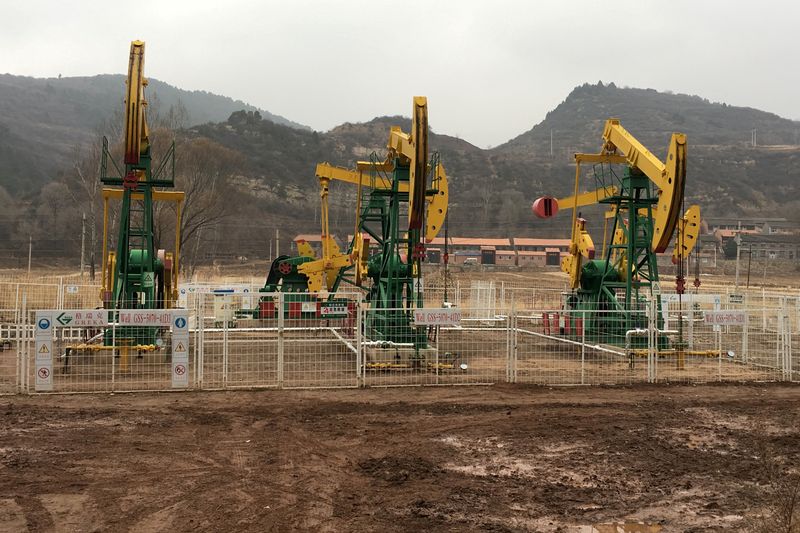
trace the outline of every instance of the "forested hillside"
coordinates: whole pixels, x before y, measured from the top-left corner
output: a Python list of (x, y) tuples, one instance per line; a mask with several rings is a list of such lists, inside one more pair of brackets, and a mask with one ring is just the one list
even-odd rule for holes
[[(571, 193), (574, 173), (573, 151), (599, 151), (604, 120), (614, 116), (656, 155), (664, 158), (671, 132), (680, 131), (688, 135), (688, 162), (687, 201), (700, 203), (705, 215), (763, 215), (800, 218), (797, 184), (800, 180), (800, 124), (769, 113), (710, 102), (699, 97), (597, 84), (578, 87), (538, 125), (508, 142), (487, 151), (437, 130), (435, 101), (430, 103), (430, 148), (439, 152), (450, 181), (450, 230), (457, 235), (486, 236), (567, 236), (568, 217), (543, 222), (530, 214), (530, 203), (541, 194), (564, 195)], [(294, 233), (319, 231), (319, 195), (314, 170), (318, 161), (351, 167), (357, 160), (383, 156), (391, 125), (409, 131), (410, 119), (402, 117), (380, 117), (366, 123), (345, 123), (325, 133), (280, 124), (245, 106), (228, 113), (224, 119), (189, 126), (181, 108), (192, 114), (188, 104), (166, 106), (153, 90), (151, 115), (159, 117), (154, 133), (160, 140), (153, 153), (169, 139), (177, 139), (179, 186), (205, 197), (195, 205), (217, 210), (212, 222), (193, 234), (189, 248), (197, 258), (248, 256), (265, 258), (278, 228), (284, 250)], [(40, 153), (71, 155), (52, 170), (36, 178), (25, 164), (1, 166), (7, 190), (0, 190), (0, 202), (9, 206), (0, 217), (0, 238), (6, 237), (10, 249), (23, 248), (30, 234), (56, 255), (76, 255), (79, 244), (81, 214), (98, 208), (87, 184), (96, 183), (98, 134), (86, 134), (80, 150), (68, 142), (53, 144), (43, 132), (44, 124), (58, 132), (72, 124), (70, 115), (80, 116), (81, 127), (90, 132), (96, 106), (119, 107), (119, 95), (108, 99), (62, 90), (48, 97), (47, 83), (36, 98), (44, 101), (73, 98), (69, 114), (58, 111), (63, 106), (32, 108), (9, 103), (8, 93), (0, 93), (0, 109), (15, 108), (14, 117), (0, 116), (0, 122), (26, 123), (20, 128), (0, 128), (0, 156), (35, 140)], [(331, 185), (331, 224), (338, 235), (351, 234), (354, 224), (354, 187), (337, 183)], [(113, 142), (119, 142), (119, 128), (110, 128)], [(214, 113), (237, 103), (224, 101)], [(595, 184), (588, 176), (583, 183), (587, 190)], [(751, 145), (752, 130), (756, 130), (757, 146)], [(31, 161), (36, 162), (38, 152), (30, 152)]]

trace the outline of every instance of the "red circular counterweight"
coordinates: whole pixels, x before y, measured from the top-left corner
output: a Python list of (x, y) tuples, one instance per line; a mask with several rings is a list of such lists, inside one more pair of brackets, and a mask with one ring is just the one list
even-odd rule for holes
[(535, 216), (539, 218), (549, 218), (555, 216), (558, 211), (558, 202), (554, 197), (544, 196), (535, 200), (532, 205), (532, 210)]

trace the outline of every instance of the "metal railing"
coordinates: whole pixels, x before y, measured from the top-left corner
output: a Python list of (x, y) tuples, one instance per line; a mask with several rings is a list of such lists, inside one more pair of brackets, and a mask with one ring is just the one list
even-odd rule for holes
[[(800, 375), (796, 352), (798, 326), (795, 299), (784, 297), (775, 301), (775, 306), (762, 307), (753, 302), (733, 303), (707, 298), (681, 298), (680, 305), (669, 296), (660, 307), (653, 302), (635, 311), (562, 311), (559, 306), (535, 306), (516, 289), (504, 288), (505, 294), (486, 295), (493, 288), (481, 286), (483, 306), (455, 306), (448, 312), (459, 319), (442, 322), (419, 322), (401, 309), (373, 309), (356, 294), (318, 295), (303, 293), (260, 293), (245, 289), (214, 293), (198, 291), (187, 295), (185, 309), (170, 311), (172, 319), (185, 316), (185, 346), (176, 343), (175, 324), (147, 322), (140, 309), (106, 313), (105, 322), (89, 324), (79, 310), (42, 305), (36, 296), (32, 307), (24, 290), (12, 318), (0, 321), (0, 394), (48, 392), (88, 392), (187, 389), (387, 387), (392, 386), (490, 384), (504, 382), (549, 385), (625, 385), (637, 383), (736, 381), (797, 381)], [(707, 316), (719, 311), (732, 311), (743, 320), (719, 325), (708, 322)], [(47, 316), (55, 324), (47, 339), (51, 359), (43, 357), (41, 319)]]

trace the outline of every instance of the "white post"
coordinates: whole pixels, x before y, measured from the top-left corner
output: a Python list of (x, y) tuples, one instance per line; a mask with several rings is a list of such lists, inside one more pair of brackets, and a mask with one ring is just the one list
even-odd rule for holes
[(18, 283), (16, 284), (15, 301), (15, 318), (14, 316), (15, 323), (17, 323), (21, 320), (20, 313), (20, 308), (19, 304), (20, 302), (19, 298), (20, 288), (20, 284)]
[(277, 293), (278, 305), (278, 337), (277, 372), (278, 388), (283, 388), (284, 380), (284, 298), (282, 292)]
[(718, 361), (718, 381), (722, 381), (722, 329), (721, 326), (717, 332), (717, 339)]
[(111, 313), (112, 319), (112, 339), (111, 362), (111, 390), (113, 391), (115, 388), (115, 379), (116, 357), (116, 323), (118, 319), (119, 315), (116, 311)]
[(747, 362), (749, 354), (749, 348), (748, 344), (749, 340), (749, 312), (745, 310), (745, 322), (743, 327), (742, 346), (742, 355), (741, 353), (742, 360), (745, 364)]
[(25, 383), (27, 375), (26, 364), (28, 358), (27, 349), (27, 294), (23, 292), (22, 301), (22, 314), (20, 322), (18, 323), (17, 342), (17, 350), (18, 386), (19, 392), (25, 392), (27, 388)]
[(585, 350), (586, 346), (585, 339), (585, 324), (586, 320), (585, 313), (581, 321), (581, 385), (585, 385)]
[(195, 296), (195, 303), (197, 310), (196, 315), (196, 319), (198, 354), (198, 360), (196, 368), (197, 382), (197, 387), (203, 389), (204, 375), (204, 296), (202, 293)]
[(694, 325), (694, 321), (695, 301), (694, 297), (690, 295), (689, 302), (689, 310), (687, 314), (688, 320), (687, 327), (688, 325), (688, 349), (693, 351), (694, 347), (693, 341)]
[[(228, 376), (229, 356), (228, 323), (228, 307), (229, 303), (225, 302), (221, 305), (225, 306), (222, 313), (223, 331), (223, 336), (222, 341), (223, 345), (223, 377), (222, 375), (223, 383), (223, 388), (227, 388)], [(222, 298), (227, 298), (227, 296), (222, 296)]]
[(357, 307), (356, 308), (356, 343), (357, 353), (356, 352), (357, 375), (358, 387), (364, 387), (364, 363), (363, 365), (364, 358), (361, 332), (362, 326), (362, 315), (363, 311), (361, 303), (361, 295), (359, 294), (356, 300)]
[(656, 361), (655, 352), (657, 339), (655, 330), (657, 326), (657, 315), (658, 311), (655, 297), (649, 301), (648, 326), (648, 333), (647, 338), (648, 342), (647, 353), (647, 381), (651, 383), (655, 382), (656, 378)]

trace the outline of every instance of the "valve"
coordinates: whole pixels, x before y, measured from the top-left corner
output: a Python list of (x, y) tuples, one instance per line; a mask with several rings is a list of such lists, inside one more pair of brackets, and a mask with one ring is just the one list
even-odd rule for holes
[(684, 294), (685, 292), (685, 278), (681, 275), (680, 275), (676, 277), (676, 293), (679, 294)]

